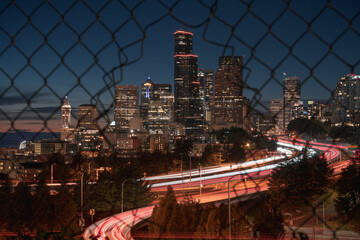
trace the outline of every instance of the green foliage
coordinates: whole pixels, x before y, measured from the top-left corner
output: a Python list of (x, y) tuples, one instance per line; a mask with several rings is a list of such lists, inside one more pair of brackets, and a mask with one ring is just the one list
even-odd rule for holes
[(291, 121), (288, 126), (288, 131), (294, 131), (298, 133), (299, 134), (307, 134), (314, 135), (323, 134), (328, 132), (328, 127), (321, 122), (315, 119), (299, 118), (298, 118)]
[(20, 182), (16, 187), (13, 194), (11, 196), (11, 202), (8, 207), (11, 209), (11, 213), (8, 217), (7, 221), (11, 231), (18, 233), (22, 236), (24, 236), (27, 229), (30, 230), (32, 226), (33, 213), (32, 208), (33, 199), (31, 194), (30, 189), (26, 183)]
[(172, 160), (173, 160), (170, 154), (165, 154), (160, 151), (156, 150), (158, 151), (150, 152), (146, 151), (141, 153), (141, 155), (138, 159), (134, 160), (135, 162), (138, 166), (141, 172), (148, 174), (146, 175), (151, 175), (162, 174), (168, 172), (172, 165)]
[(53, 200), (54, 206), (54, 222), (52, 223), (56, 224), (57, 228), (61, 230), (61, 231), (65, 231), (69, 229), (71, 229), (73, 223), (75, 223), (77, 218), (76, 217), (76, 203), (75, 203), (73, 195), (70, 193), (68, 189), (64, 187), (64, 188), (60, 189), (59, 194), (55, 195)]
[(360, 233), (360, 229), (359, 225), (360, 219), (360, 167), (359, 163), (354, 162), (343, 170), (336, 184), (336, 188), (338, 193), (338, 196), (335, 201), (335, 206), (338, 213), (346, 222), (351, 222), (355, 223), (353, 231), (354, 230)]
[(221, 129), (213, 132), (213, 134), (215, 134), (217, 140), (218, 140), (222, 143), (233, 143), (238, 142), (242, 145), (244, 145), (250, 140), (250, 136), (244, 129), (237, 127), (231, 127), (230, 129), (226, 128)]
[(168, 186), (166, 194), (160, 201), (159, 205), (154, 208), (151, 218), (150, 217), (149, 231), (153, 233), (161, 234), (166, 232), (167, 226), (175, 208), (177, 204), (176, 196), (175, 195), (174, 191), (171, 186)]
[(268, 193), (270, 197), (270, 202), (272, 207), (276, 208), (280, 207), (286, 210), (293, 211), (303, 205), (307, 204), (317, 196), (323, 194), (326, 190), (330, 183), (329, 177), (332, 175), (332, 169), (330, 169), (325, 159), (321, 157), (316, 157), (310, 158), (304, 157), (297, 162), (292, 161), (292, 160), (282, 164), (280, 168), (276, 169), (269, 180), (269, 188)]
[[(161, 199), (159, 204), (155, 207), (152, 215), (149, 221), (149, 229), (150, 233), (159, 235), (166, 234), (180, 235), (184, 233), (192, 235), (192, 238), (201, 239), (219, 239), (228, 236), (229, 227), (228, 216), (228, 206), (222, 204), (218, 207), (213, 204), (201, 205), (196, 201), (190, 197), (186, 197), (180, 203), (176, 203), (175, 196), (173, 190), (169, 187), (165, 196)], [(248, 235), (254, 226), (249, 219), (254, 216), (248, 214), (249, 206), (240, 202), (231, 206), (232, 232), (233, 236), (241, 236)], [(283, 232), (282, 223), (282, 218), (277, 215), (260, 215), (262, 211), (258, 211), (258, 218), (256, 227), (259, 231), (265, 229), (265, 221), (271, 221), (272, 226), (277, 228), (272, 232), (267, 229), (268, 233), (274, 233), (277, 237)], [(261, 222), (262, 217), (264, 221)]]
[(218, 145), (208, 144), (207, 144), (205, 148), (201, 158), (201, 162), (203, 165), (207, 165), (209, 166), (213, 165), (217, 165), (221, 164), (220, 152), (220, 148)]
[(36, 188), (35, 193), (33, 197), (33, 203), (32, 210), (34, 215), (33, 218), (33, 228), (40, 230), (40, 229), (45, 231), (47, 232), (51, 232), (52, 230), (51, 222), (52, 222), (54, 218), (52, 198), (51, 197), (49, 188), (46, 186), (45, 179), (42, 174), (42, 176), (40, 179)]
[(243, 146), (239, 141), (236, 141), (230, 151), (229, 160), (235, 162), (244, 162), (245, 160), (246, 155), (245, 154), (245, 150)]
[(329, 134), (331, 138), (336, 139), (341, 138), (339, 139), (344, 139), (349, 142), (353, 144), (360, 145), (360, 128), (358, 127), (342, 125), (343, 126), (338, 126), (332, 127)]
[[(142, 164), (139, 159), (120, 159), (113, 155), (104, 159), (96, 164), (100, 166), (106, 167), (111, 170), (100, 173), (97, 185), (91, 186), (85, 184), (84, 189), (86, 193), (84, 202), (87, 209), (93, 208), (98, 212), (106, 212), (110, 214), (118, 213), (121, 209), (122, 197), (122, 186), (124, 193), (124, 211), (130, 209), (136, 208), (147, 205), (153, 200), (153, 196), (150, 191), (150, 188), (146, 182), (139, 180), (143, 177), (144, 171)], [(80, 187), (78, 186), (75, 190), (76, 198), (78, 202), (80, 198)], [(155, 157), (159, 155), (156, 153), (150, 157), (155, 161)], [(84, 179), (86, 183), (88, 179), (88, 176), (85, 172)]]
[(189, 155), (192, 150), (194, 146), (194, 144), (192, 140), (190, 139), (180, 139), (175, 142), (175, 146), (174, 153), (175, 157), (179, 159), (187, 160), (189, 159)]
[(4, 223), (2, 224), (0, 224), (0, 227), (3, 227), (3, 225), (6, 221), (7, 217), (11, 214), (11, 212), (9, 208), (9, 204), (11, 203), (11, 197), (13, 189), (10, 180), (6, 174), (0, 174), (0, 185), (1, 183), (0, 190), (0, 208), (2, 209), (0, 212), (0, 223)]

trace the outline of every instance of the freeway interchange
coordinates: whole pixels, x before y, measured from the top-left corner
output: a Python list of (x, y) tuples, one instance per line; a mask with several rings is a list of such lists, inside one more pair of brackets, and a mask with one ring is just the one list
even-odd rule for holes
[[(338, 174), (345, 167), (349, 164), (350, 160), (336, 161), (341, 159), (341, 151), (344, 151), (345, 147), (336, 145), (300, 141), (294, 142), (286, 140), (278, 140), (278, 151), (282, 154), (279, 156), (273, 156), (258, 160), (228, 165), (212, 167), (208, 167), (200, 170), (198, 169), (192, 170), (191, 175), (189, 171), (173, 174), (149, 177), (143, 180), (155, 182), (151, 186), (153, 192), (158, 193), (164, 192), (169, 184), (176, 190), (190, 191), (193, 198), (198, 200), (202, 203), (219, 201), (228, 199), (227, 182), (232, 178), (231, 185), (230, 198), (251, 196), (259, 192), (266, 191), (268, 187), (267, 182), (263, 179), (269, 177), (274, 169), (278, 168), (282, 161), (291, 158), (295, 161), (299, 160), (299, 156), (293, 156), (294, 150), (302, 151), (307, 144), (307, 153), (310, 157), (322, 152), (327, 161), (331, 163), (334, 170), (334, 174)], [(151, 216), (154, 205), (131, 210), (108, 217), (97, 222), (91, 225), (84, 231), (83, 235), (84, 239), (90, 239), (94, 238), (103, 239), (133, 239), (131, 235), (131, 228), (142, 221), (146, 220)], [(177, 200), (181, 200), (181, 195)]]

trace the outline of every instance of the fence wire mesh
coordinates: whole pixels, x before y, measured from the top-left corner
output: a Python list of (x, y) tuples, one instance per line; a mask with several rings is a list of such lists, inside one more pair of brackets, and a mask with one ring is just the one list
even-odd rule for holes
[[(130, 233), (136, 239), (319, 239), (359, 239), (360, 203), (358, 152), (353, 153), (360, 143), (359, 130), (359, 81), (355, 74), (359, 69), (360, 58), (355, 54), (359, 50), (360, 10), (358, 2), (322, 1), (200, 1), (175, 1), (150, 0), (131, 1), (111, 0), (107, 1), (79, 0), (68, 1), (42, 0), (35, 1), (3, 0), (0, 4), (0, 146), (1, 193), (0, 238), (28, 237), (47, 238), (79, 238), (86, 228), (84, 236), (88, 238), (128, 238)], [(174, 144), (174, 152), (160, 148), (153, 152), (142, 151), (125, 158), (123, 152), (119, 150), (119, 139), (134, 139), (123, 133), (118, 133), (112, 124), (116, 105), (115, 85), (141, 85), (133, 79), (143, 77), (152, 72), (167, 83), (173, 84), (173, 32), (179, 29), (194, 32), (194, 52), (199, 54), (199, 67), (210, 65), (220, 56), (244, 55), (242, 87), (249, 102), (242, 116), (249, 120), (242, 125), (249, 133), (236, 128), (207, 132), (212, 138), (222, 138), (222, 143), (204, 150), (208, 155), (191, 156), (197, 146), (185, 139)], [(225, 161), (215, 180), (208, 182), (212, 175), (198, 170), (212, 164), (219, 164), (219, 155)], [(149, 145), (161, 141), (162, 135), (151, 138), (142, 133), (137, 136)], [(309, 100), (306, 115), (295, 85), (301, 86), (303, 96)], [(284, 145), (274, 149), (274, 140), (293, 146), (306, 146), (289, 152)], [(301, 81), (287, 86), (285, 80), (299, 80), (286, 75), (287, 71), (301, 75)], [(166, 190), (165, 181), (181, 181), (174, 184), (174, 190)], [(167, 178), (155, 178), (150, 175), (173, 173)], [(253, 149), (265, 144), (268, 149)], [(196, 168), (196, 172), (185, 172), (189, 168)], [(282, 95), (273, 102), (267, 100)]]

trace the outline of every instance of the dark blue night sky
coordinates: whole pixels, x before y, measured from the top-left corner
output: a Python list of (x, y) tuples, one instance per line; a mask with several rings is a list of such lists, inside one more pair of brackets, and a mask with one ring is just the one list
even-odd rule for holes
[[(299, 76), (303, 82), (302, 91), (302, 99), (320, 99), (329, 100), (338, 79), (349, 72), (359, 73), (360, 32), (359, 1), (331, 1), (330, 6), (326, 0), (308, 0), (284, 1), (277, 0), (235, 1), (226, 0), (214, 1), (154, 1), (107, 1), (91, 0), (81, 1), (59, 0), (46, 2), (33, 0), (12, 1), (1, 0), (0, 7), (0, 119), (3, 122), (1, 132), (11, 128), (9, 119), (17, 119), (18, 125), (14, 128), (27, 129), (32, 125), (38, 132), (43, 126), (43, 120), (48, 121), (51, 130), (58, 131), (59, 125), (59, 108), (62, 98), (67, 94), (73, 108), (84, 103), (94, 103), (99, 105), (101, 110), (111, 110), (106, 114), (112, 119), (113, 84), (141, 85), (149, 75), (154, 82), (173, 84), (173, 33), (180, 28), (194, 33), (194, 54), (199, 55), (199, 67), (217, 69), (219, 55), (245, 55), (245, 68), (244, 77), (248, 86), (243, 93), (259, 109), (259, 103), (265, 104), (271, 98), (279, 98), (282, 93), (281, 83), (284, 71), (288, 76)], [(28, 107), (25, 98), (31, 103)], [(60, 15), (64, 15), (63, 22)]]

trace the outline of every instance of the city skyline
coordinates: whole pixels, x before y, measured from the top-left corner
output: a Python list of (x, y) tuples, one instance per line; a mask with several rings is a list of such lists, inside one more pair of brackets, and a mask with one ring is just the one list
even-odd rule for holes
[[(289, 10), (286, 2), (275, 1), (270, 4), (266, 1), (259, 1), (252, 5), (252, 14), (241, 15), (247, 12), (247, 4), (235, 3), (236, 8), (230, 4), (219, 3), (216, 7), (215, 18), (210, 19), (210, 6), (206, 7), (186, 2), (175, 7), (174, 15), (183, 17), (187, 24), (168, 16), (155, 25), (151, 25), (151, 21), (169, 13), (165, 6), (151, 0), (135, 9), (134, 13), (143, 29), (150, 24), (149, 30), (142, 30), (146, 34), (142, 56), (140, 46), (126, 49), (130, 61), (142, 57), (138, 62), (123, 67), (123, 77), (116, 71), (114, 80), (116, 84), (140, 86), (149, 75), (157, 83), (173, 83), (173, 33), (180, 28), (194, 33), (194, 51), (199, 57), (199, 68), (217, 70), (218, 57), (224, 55), (244, 55), (244, 80), (248, 86), (244, 88), (244, 95), (251, 101), (255, 95), (253, 89), (259, 89), (262, 96), (258, 101), (265, 104), (269, 99), (281, 97), (282, 88), (275, 80), (281, 82), (283, 71), (290, 76), (299, 76), (301, 81), (307, 81), (302, 87), (303, 99), (330, 99), (330, 91), (334, 90), (338, 79), (351, 72), (351, 68), (336, 58), (338, 56), (349, 65), (354, 67), (354, 73), (360, 72), (353, 53), (358, 47), (356, 43), (359, 21), (356, 17), (353, 22), (353, 29), (348, 29), (347, 21), (332, 9), (326, 9), (312, 25), (312, 29), (320, 38), (332, 43), (340, 35), (333, 48), (337, 56), (331, 54), (317, 67), (317, 62), (328, 53), (329, 47), (308, 31), (293, 48), (293, 54), (311, 68), (316, 66), (313, 73), (328, 89), (315, 82), (311, 77), (310, 70), (292, 56), (280, 64), (282, 59), (289, 53), (289, 49), (283, 43), (291, 46), (298, 37), (308, 30), (308, 24), (300, 20), (294, 13), (301, 13), (307, 21), (311, 21), (326, 6), (327, 2), (311, 1), (292, 2)], [(85, 23), (94, 20), (96, 24), (84, 33), (80, 44), (76, 45), (64, 59), (64, 63), (80, 76), (82, 85), (76, 85), (77, 79), (64, 65), (47, 45), (31, 56), (31, 54), (44, 40), (17, 8), (12, 5), (6, 9), (7, 14), (2, 14), (1, 49), (1, 79), (6, 79), (0, 83), (1, 94), (0, 107), (12, 120), (22, 111), (24, 111), (16, 121), (15, 128), (39, 131), (43, 128), (43, 120), (47, 120), (50, 130), (54, 131), (61, 127), (59, 123), (61, 100), (67, 94), (74, 107), (83, 104), (98, 104), (100, 113), (109, 108), (113, 99), (114, 89), (99, 91), (105, 84), (102, 78), (104, 74), (99, 68), (93, 68), (87, 74), (81, 75), (92, 62), (91, 56), (83, 46), (89, 47), (95, 54), (109, 41), (109, 33), (104, 30), (89, 9), (83, 3), (76, 3), (66, 15), (65, 21), (80, 33), (89, 25)], [(31, 23), (47, 34), (49, 43), (63, 55), (78, 39), (65, 24), (60, 24), (53, 33), (49, 33), (61, 18), (47, 3), (41, 5), (34, 15)], [(113, 31), (121, 25), (119, 20), (128, 18), (125, 8), (116, 4), (105, 7), (104, 13), (100, 14), (100, 20)], [(134, 41), (143, 39), (143, 35), (138, 31), (134, 22), (123, 27), (116, 37), (122, 48)], [(107, 71), (118, 65), (117, 54), (111, 54), (112, 47), (98, 54), (100, 61)], [(357, 1), (343, 3), (339, 2), (332, 2), (332, 7), (351, 19), (359, 4)], [(14, 36), (14, 44), (31, 58), (30, 64), (44, 76), (40, 76), (29, 66), (17, 76), (16, 75), (27, 62), (12, 44), (10, 36)], [(28, 14), (38, 6), (33, 3), (19, 1), (18, 6)], [(269, 24), (282, 12), (283, 16), (272, 25), (273, 36), (268, 33), (268, 27), (260, 21), (258, 17)], [(63, 14), (71, 4), (53, 1), (53, 5)], [(2, 114), (2, 133), (10, 128), (10, 121)], [(31, 109), (27, 107), (19, 92), (32, 99)], [(88, 2), (90, 8), (99, 9), (105, 6), (98, 2)], [(228, 46), (234, 46), (234, 53), (228, 48), (207, 42), (203, 39)], [(43, 86), (44, 78), (58, 96)], [(248, 46), (256, 46), (256, 56), (251, 55), (252, 49)], [(267, 69), (261, 62), (275, 70), (273, 79), (271, 70)], [(50, 77), (46, 77), (57, 65), (61, 64)], [(17, 89), (9, 88), (11, 81), (12, 78)], [(118, 8), (122, 8), (122, 14), (115, 14)], [(5, 9), (7, 3), (5, 0), (0, 7)], [(264, 35), (265, 39), (260, 44), (256, 45)], [(129, 8), (135, 7), (132, 3), (127, 2)], [(153, 9), (151, 13), (147, 12), (149, 5)], [(231, 26), (237, 26), (232, 34)], [(41, 117), (34, 114), (33, 110), (37, 111)], [(241, 24), (235, 25), (239, 19)], [(265, 84), (269, 79), (271, 84)], [(44, 23), (43, 18), (49, 20)], [(210, 23), (206, 29), (206, 22)], [(75, 86), (75, 90), (68, 92)], [(224, 24), (219, 19), (228, 23)]]

